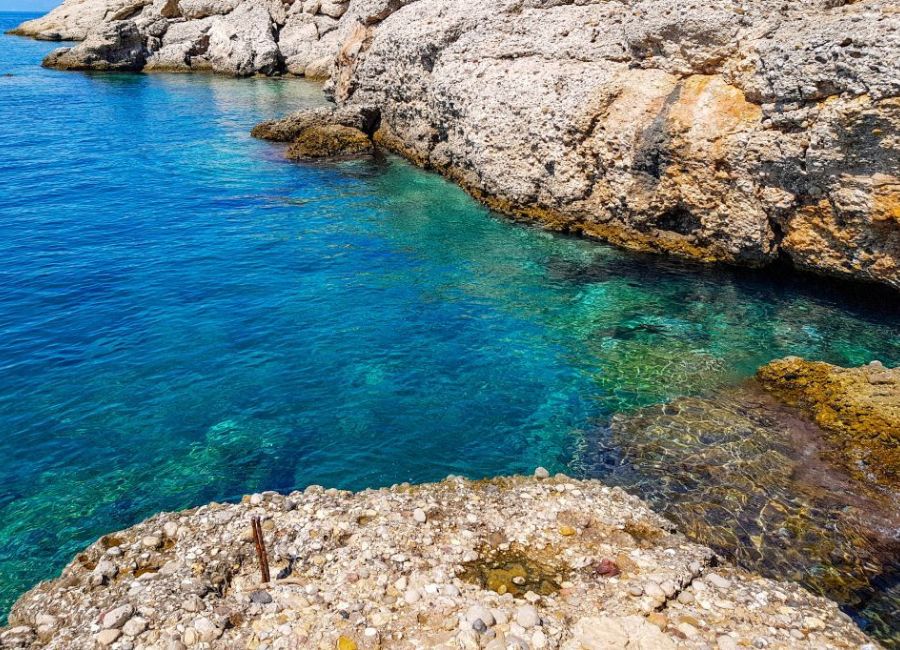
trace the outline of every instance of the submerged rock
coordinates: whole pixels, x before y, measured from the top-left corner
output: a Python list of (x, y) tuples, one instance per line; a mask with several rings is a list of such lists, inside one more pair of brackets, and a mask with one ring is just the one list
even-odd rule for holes
[[(598, 431), (585, 456), (586, 472), (635, 491), (676, 522), (692, 540), (709, 545), (748, 568), (770, 576), (790, 577), (859, 611), (865, 610), (868, 619), (887, 618), (882, 634), (897, 634), (896, 623), (889, 620), (899, 601), (887, 597), (870, 611), (869, 599), (900, 573), (900, 507), (900, 492), (886, 493), (847, 474), (842, 465), (823, 461), (824, 444), (822, 431), (752, 385), (706, 397), (687, 397), (614, 416), (608, 429)], [(723, 575), (707, 577), (707, 582), (724, 589)], [(637, 538), (645, 537), (631, 526), (624, 531)]]
[[(407, 649), (429, 647), (521, 647), (579, 650), (606, 647), (611, 642), (649, 648), (711, 648), (725, 635), (741, 647), (796, 647), (798, 640), (814, 648), (856, 648), (869, 640), (834, 604), (792, 584), (764, 579), (727, 565), (716, 565), (714, 580), (705, 579), (718, 560), (709, 549), (691, 543), (636, 498), (595, 481), (576, 481), (560, 475), (553, 478), (503, 478), (474, 482), (453, 478), (440, 483), (351, 493), (314, 487), (286, 496), (266, 492), (254, 504), (249, 497), (237, 504), (212, 504), (180, 513), (161, 514), (116, 535), (114, 548), (101, 540), (80, 553), (57, 580), (39, 584), (16, 603), (0, 638), (5, 647), (85, 648), (127, 640), (128, 647), (216, 647)], [(251, 517), (260, 517), (273, 575), (282, 576), (261, 587), (255, 546), (249, 531)], [(180, 534), (173, 543), (149, 549), (141, 541), (171, 525), (176, 524)], [(91, 581), (91, 568), (102, 559), (117, 564), (116, 578), (106, 583)], [(618, 572), (597, 573), (598, 562), (613, 556)], [(563, 537), (557, 530), (562, 523), (577, 525), (578, 534)], [(427, 522), (416, 521), (409, 513), (420, 507), (429, 511)], [(52, 635), (33, 632), (45, 628), (49, 615), (54, 621)], [(644, 594), (655, 584), (659, 597)]]
[(857, 368), (844, 368), (821, 362), (812, 362), (796, 357), (788, 357), (770, 363), (759, 369), (757, 376), (763, 386), (779, 399), (804, 411), (825, 431), (830, 450), (828, 456), (841, 464), (855, 476), (863, 480), (874, 479), (877, 483), (900, 491), (900, 367), (890, 369), (877, 362)]

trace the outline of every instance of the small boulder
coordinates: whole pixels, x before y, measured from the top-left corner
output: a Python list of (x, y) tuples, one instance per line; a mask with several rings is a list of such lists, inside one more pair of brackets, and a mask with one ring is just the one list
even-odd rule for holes
[(105, 629), (98, 633), (95, 638), (98, 644), (103, 647), (112, 645), (122, 634), (121, 630), (117, 629)]
[(315, 126), (307, 128), (300, 133), (288, 150), (287, 155), (288, 159), (297, 160), (319, 158), (353, 156), (371, 152), (374, 148), (372, 141), (365, 133), (356, 128), (339, 125), (330, 125), (326, 126)]
[(101, 626), (105, 629), (119, 629), (131, 618), (134, 613), (134, 607), (129, 604), (125, 604), (111, 610), (102, 615), (101, 620)]
[(53, 51), (45, 58), (42, 65), (46, 67), (67, 70), (137, 71), (143, 68), (147, 54), (143, 36), (134, 22), (129, 20), (109, 22), (88, 33), (84, 41), (71, 48), (61, 48)]

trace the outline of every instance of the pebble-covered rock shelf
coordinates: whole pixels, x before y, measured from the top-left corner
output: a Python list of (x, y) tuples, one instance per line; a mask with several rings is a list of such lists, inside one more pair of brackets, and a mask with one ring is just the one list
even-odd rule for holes
[[(439, 483), (350, 492), (313, 486), (284, 496), (271, 492), (247, 496), (238, 504), (214, 503), (184, 512), (160, 514), (122, 532), (104, 536), (76, 557), (58, 579), (37, 585), (14, 605), (9, 626), (0, 632), (0, 648), (106, 648), (126, 650), (178, 650), (184, 648), (318, 649), (369, 650), (378, 648), (561, 649), (566, 650), (700, 648), (877, 648), (836, 605), (793, 584), (761, 578), (721, 562), (711, 550), (690, 542), (637, 498), (596, 481), (580, 481), (538, 469), (533, 476), (474, 481), (451, 477)], [(272, 578), (263, 584), (251, 521), (259, 516)]]

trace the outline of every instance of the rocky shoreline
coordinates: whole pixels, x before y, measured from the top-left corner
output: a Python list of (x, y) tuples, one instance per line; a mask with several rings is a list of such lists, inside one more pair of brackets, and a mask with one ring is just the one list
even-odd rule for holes
[[(723, 563), (707, 548), (691, 543), (636, 498), (601, 483), (554, 476), (539, 468), (534, 476), (471, 481), (449, 476), (444, 482), (353, 493), (314, 486), (284, 496), (269, 492), (247, 496), (238, 504), (211, 504), (185, 512), (160, 514), (122, 532), (106, 535), (76, 557), (56, 580), (39, 584), (18, 601), (0, 635), (0, 647), (153, 649), (208, 648), (286, 649), (461, 648), (598, 650), (602, 648), (878, 648), (832, 603), (793, 584), (764, 579)], [(260, 517), (273, 580), (262, 585), (251, 527), (253, 517)]]
[(66, 69), (131, 70), (209, 70), (236, 75), (289, 73), (327, 79), (326, 89), (339, 107), (375, 109), (380, 119), (374, 142), (454, 179), (494, 209), (555, 229), (603, 239), (624, 247), (714, 262), (761, 266), (783, 259), (806, 271), (900, 287), (900, 12), (891, 0), (805, 0), (775, 7), (762, 0), (667, 3), (656, 0), (570, 1), (508, 0), (498, 3), (457, 0), (69, 0), (45, 17), (23, 24), (15, 33), (50, 39), (77, 38), (83, 43), (50, 54), (45, 65)]

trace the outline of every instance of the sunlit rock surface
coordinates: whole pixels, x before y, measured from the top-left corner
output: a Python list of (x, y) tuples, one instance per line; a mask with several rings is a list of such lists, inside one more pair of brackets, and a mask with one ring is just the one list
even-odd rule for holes
[[(119, 647), (305, 648), (373, 650), (377, 648), (523, 648), (575, 650), (634, 647), (658, 650), (707, 647), (857, 648), (869, 641), (835, 605), (793, 584), (768, 580), (719, 562), (710, 550), (687, 540), (637, 499), (598, 482), (548, 476), (547, 470), (535, 472), (544, 478), (505, 478), (474, 482), (451, 478), (440, 483), (351, 493), (314, 487), (284, 496), (273, 493), (249, 495), (239, 504), (211, 504), (191, 511), (158, 515), (130, 529), (102, 538), (76, 557), (59, 579), (39, 585), (18, 600), (0, 637), (5, 647), (60, 648)], [(251, 517), (259, 517), (274, 580), (261, 585), (255, 545), (250, 530)]]

